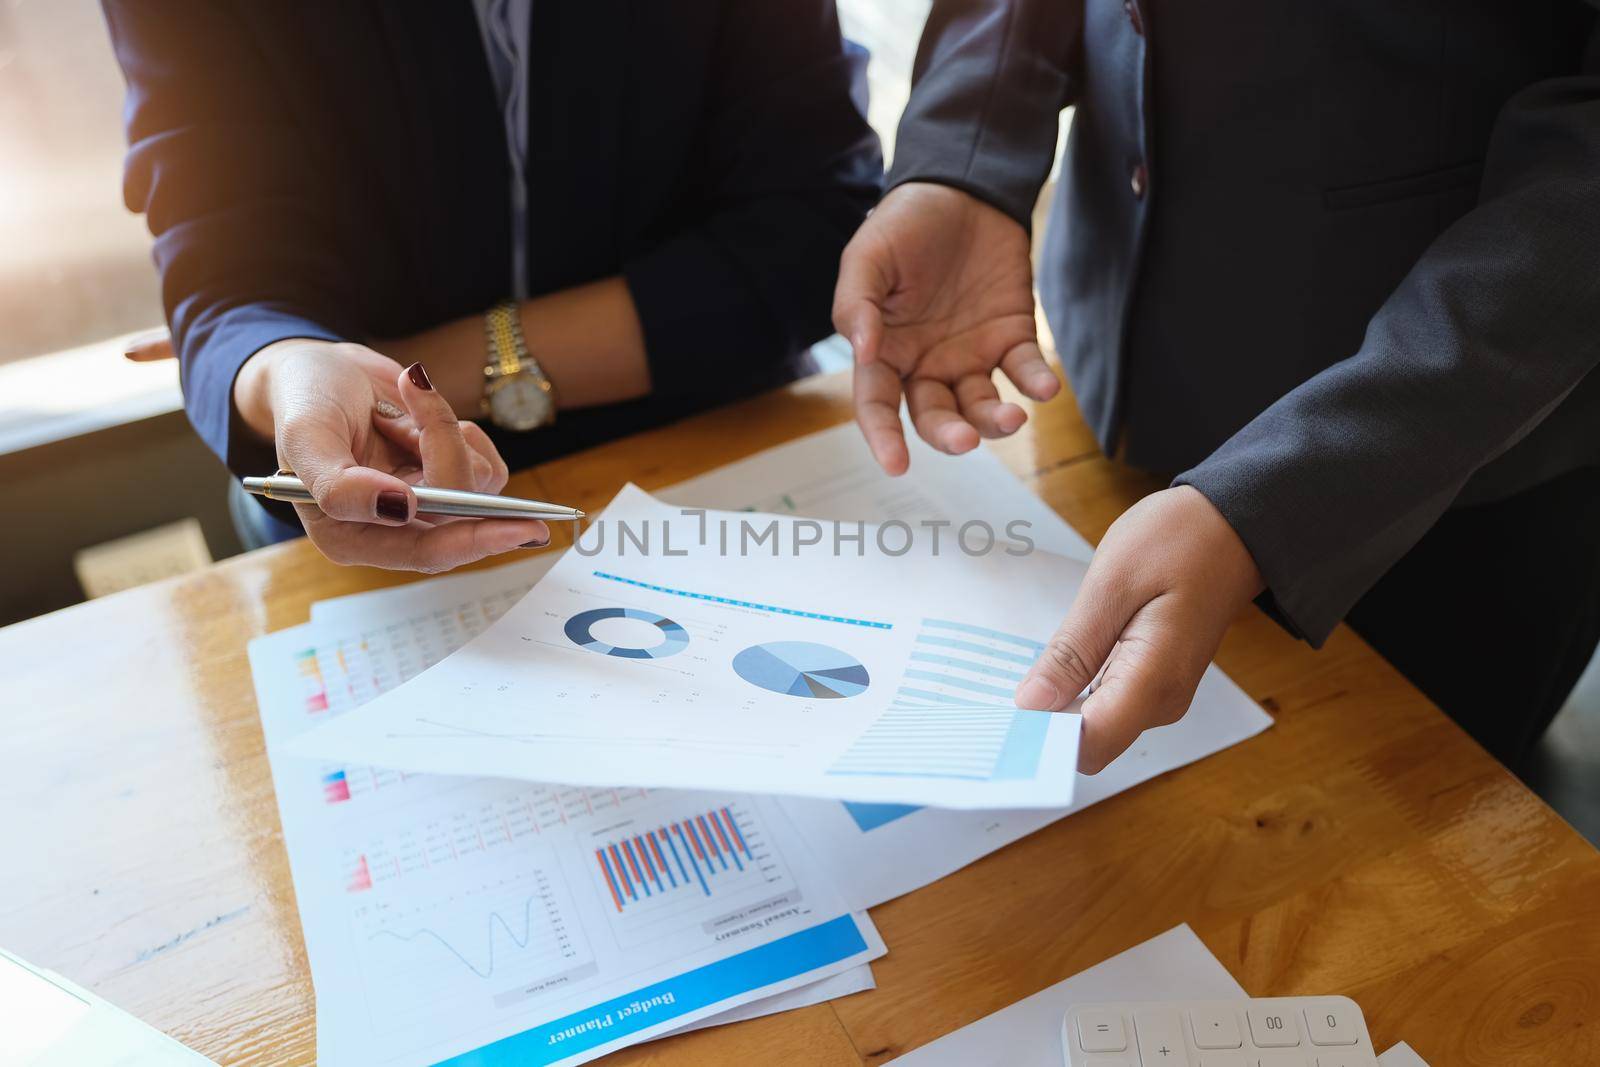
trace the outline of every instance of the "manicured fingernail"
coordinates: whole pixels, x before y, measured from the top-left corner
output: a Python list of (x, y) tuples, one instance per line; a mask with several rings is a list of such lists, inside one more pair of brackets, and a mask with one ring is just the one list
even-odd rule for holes
[(1016, 705), (1024, 709), (1047, 710), (1054, 707), (1058, 697), (1058, 689), (1044, 677), (1034, 676), (1025, 680), (1018, 689), (1015, 698)]
[(422, 363), (418, 362), (407, 368), (406, 373), (413, 384), (420, 389), (427, 391), (432, 391), (433, 387)]
[(409, 519), (409, 507), (406, 494), (398, 491), (383, 491), (378, 494), (376, 508), (378, 516), (392, 521), (403, 522)]
[(520, 547), (529, 549), (534, 548), (541, 548), (549, 545), (549, 540), (547, 536), (546, 538), (533, 540), (523, 543)]

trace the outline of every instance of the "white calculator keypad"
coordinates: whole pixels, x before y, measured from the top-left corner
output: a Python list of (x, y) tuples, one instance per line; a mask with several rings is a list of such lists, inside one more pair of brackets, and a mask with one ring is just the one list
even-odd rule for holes
[(1347, 997), (1289, 997), (1214, 1001), (1094, 1004), (1074, 1005), (1062, 1019), (1063, 1062), (1069, 1067), (1375, 1067), (1375, 1055), (1360, 1008)]

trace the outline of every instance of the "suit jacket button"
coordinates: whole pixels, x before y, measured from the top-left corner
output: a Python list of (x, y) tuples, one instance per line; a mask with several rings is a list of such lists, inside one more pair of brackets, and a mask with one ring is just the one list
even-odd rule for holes
[(1144, 29), (1141, 12), (1135, 0), (1124, 0), (1123, 6), (1132, 28), (1136, 35), (1144, 36)]
[(1137, 199), (1142, 199), (1145, 194), (1147, 186), (1147, 170), (1145, 165), (1141, 162), (1134, 167), (1130, 176), (1130, 189), (1133, 196)]

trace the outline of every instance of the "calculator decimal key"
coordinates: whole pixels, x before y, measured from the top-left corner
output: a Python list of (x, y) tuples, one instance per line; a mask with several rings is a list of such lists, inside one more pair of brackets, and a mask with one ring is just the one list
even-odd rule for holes
[(1242, 1043), (1236, 1017), (1232, 1009), (1220, 1006), (1193, 1009), (1189, 1013), (1189, 1021), (1196, 1046), (1201, 1049), (1239, 1049)]

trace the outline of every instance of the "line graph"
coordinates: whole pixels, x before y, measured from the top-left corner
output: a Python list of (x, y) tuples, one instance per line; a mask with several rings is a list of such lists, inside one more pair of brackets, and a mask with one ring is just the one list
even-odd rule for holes
[(368, 989), (384, 991), (368, 1003), (376, 1025), (403, 1029), (416, 1016), (531, 997), (543, 989), (593, 969), (595, 960), (555, 854), (547, 845), (526, 845), (496, 856), (485, 856), (412, 876), (404, 893), (379, 887), (352, 899), (360, 901), (350, 912), (352, 939)]
[(490, 911), (487, 917), (487, 965), (481, 968), (450, 941), (431, 928), (421, 928), (405, 935), (389, 928), (376, 930), (370, 936), (375, 938), (388, 936), (407, 943), (423, 938), (430, 938), (480, 978), (487, 980), (494, 975), (496, 967), (495, 929), (497, 925), (518, 949), (527, 949), (533, 935), (533, 908), (539, 896), (531, 895), (524, 900), (522, 920), (523, 935), (519, 937), (499, 911)]

